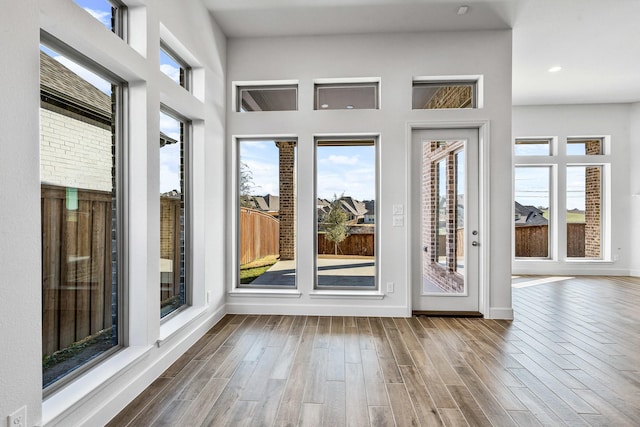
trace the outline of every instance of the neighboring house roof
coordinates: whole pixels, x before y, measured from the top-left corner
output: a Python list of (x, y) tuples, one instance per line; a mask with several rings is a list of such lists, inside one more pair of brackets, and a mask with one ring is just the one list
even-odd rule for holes
[(364, 201), (365, 208), (366, 210), (365, 215), (369, 215), (371, 216), (375, 215), (375, 201), (371, 200), (372, 201)]
[(515, 214), (520, 216), (516, 218), (516, 224), (525, 225), (544, 225), (548, 224), (548, 220), (543, 217), (544, 212), (541, 210), (533, 206), (526, 206), (519, 203), (515, 201)]
[(164, 133), (165, 132), (160, 131), (160, 147), (164, 147), (165, 145), (169, 145), (177, 143), (178, 141), (170, 137)]
[(252, 200), (255, 207), (255, 209), (266, 212), (279, 212), (279, 196), (276, 196), (268, 194), (264, 196), (252, 196)]
[(57, 101), (71, 105), (80, 110), (111, 120), (112, 112), (112, 104), (111, 97), (101, 91), (56, 60), (52, 58), (44, 52), (40, 51), (40, 72), (41, 92), (46, 95), (52, 97)]

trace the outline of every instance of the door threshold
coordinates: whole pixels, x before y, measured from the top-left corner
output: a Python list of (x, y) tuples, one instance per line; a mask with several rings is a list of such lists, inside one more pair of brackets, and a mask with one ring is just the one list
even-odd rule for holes
[(412, 316), (417, 317), (449, 317), (472, 318), (482, 318), (483, 314), (479, 312), (471, 311), (435, 311), (421, 310), (419, 311), (412, 311)]

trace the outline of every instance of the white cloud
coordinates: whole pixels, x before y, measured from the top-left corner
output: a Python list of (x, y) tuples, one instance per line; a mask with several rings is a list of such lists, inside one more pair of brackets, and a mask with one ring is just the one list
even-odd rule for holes
[(180, 148), (178, 144), (165, 145), (160, 151), (160, 193), (165, 193), (174, 190), (180, 191)]
[(319, 160), (324, 163), (328, 163), (336, 165), (356, 165), (359, 161), (359, 156), (355, 155), (356, 156), (352, 156), (336, 155), (332, 154), (327, 157)]
[(179, 142), (180, 139), (180, 122), (172, 117), (169, 116), (161, 112), (160, 117), (160, 131)]
[(169, 64), (161, 64), (160, 66), (160, 70), (174, 81), (179, 84), (180, 82), (180, 69), (173, 66)]
[(86, 7), (83, 9), (86, 11), (92, 16), (99, 21), (108, 28), (110, 29), (111, 27), (111, 12), (109, 11), (105, 11), (93, 9)]
[(91, 84), (95, 87), (108, 95), (112, 94), (111, 93), (111, 83), (99, 76), (74, 62), (67, 58), (63, 56), (58, 55), (53, 58), (72, 71), (83, 79)]

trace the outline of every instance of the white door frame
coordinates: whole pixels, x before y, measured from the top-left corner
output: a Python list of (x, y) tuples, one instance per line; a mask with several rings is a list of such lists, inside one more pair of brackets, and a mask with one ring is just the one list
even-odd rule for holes
[(406, 268), (408, 280), (407, 297), (407, 317), (412, 316), (413, 303), (414, 269), (411, 262), (413, 249), (411, 236), (413, 220), (412, 216), (414, 211), (412, 196), (414, 183), (412, 178), (413, 174), (411, 158), (413, 132), (420, 130), (441, 130), (465, 128), (478, 130), (479, 155), (479, 192), (478, 196), (479, 206), (479, 232), (481, 237), (479, 251), (478, 306), (479, 312), (488, 318), (490, 314), (490, 257), (490, 202), (490, 120), (469, 120), (467, 121), (438, 121), (408, 122), (406, 128), (405, 164), (407, 189), (407, 208), (406, 235), (407, 249)]

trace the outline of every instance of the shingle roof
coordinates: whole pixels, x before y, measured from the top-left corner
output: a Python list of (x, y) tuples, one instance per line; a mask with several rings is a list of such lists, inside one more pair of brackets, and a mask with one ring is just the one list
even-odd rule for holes
[(40, 51), (40, 73), (41, 91), (52, 96), (74, 105), (75, 107), (80, 108), (107, 118), (111, 118), (112, 112), (111, 97), (107, 95), (79, 76), (59, 62), (52, 58), (44, 52)]

